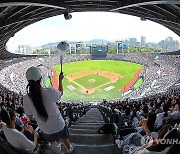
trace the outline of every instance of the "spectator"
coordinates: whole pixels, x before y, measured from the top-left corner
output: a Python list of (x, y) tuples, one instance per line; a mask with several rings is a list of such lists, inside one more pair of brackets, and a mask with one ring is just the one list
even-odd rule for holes
[(68, 139), (69, 135), (69, 131), (62, 117), (57, 105), (56, 104), (59, 100), (63, 93), (62, 81), (63, 79), (63, 74), (59, 74), (59, 91), (58, 91), (53, 88), (45, 88), (41, 87), (41, 79), (42, 77), (40, 69), (39, 69), (35, 67), (32, 67), (28, 69), (26, 73), (26, 77), (28, 81), (27, 90), (27, 95), (24, 96), (23, 101), (25, 113), (27, 113), (27, 115), (34, 115), (35, 118), (45, 140), (51, 143), (52, 146), (60, 149), (58, 143), (61, 138), (63, 143), (67, 149), (67, 152), (71, 153), (73, 151), (74, 147), (75, 146), (71, 145)]
[(34, 133), (34, 142), (33, 142), (26, 138), (26, 136), (22, 133), (15, 129), (16, 117), (14, 111), (11, 110), (7, 111), (3, 109), (1, 112), (1, 116), (2, 120), (4, 123), (2, 123), (2, 129), (4, 133), (6, 138), (11, 145), (15, 148), (21, 151), (24, 150), (30, 150), (32, 152), (37, 150), (38, 148), (38, 139), (39, 137), (37, 133)]
[(180, 119), (180, 101), (178, 102), (177, 102), (175, 106), (176, 110), (177, 111), (173, 112), (170, 116), (170, 119), (175, 120), (176, 120)]
[(169, 118), (170, 112), (168, 107), (170, 106), (167, 104), (163, 104), (163, 112), (157, 114), (156, 119), (156, 123), (155, 121), (156, 128), (158, 128), (162, 127), (163, 124), (167, 124), (167, 122)]

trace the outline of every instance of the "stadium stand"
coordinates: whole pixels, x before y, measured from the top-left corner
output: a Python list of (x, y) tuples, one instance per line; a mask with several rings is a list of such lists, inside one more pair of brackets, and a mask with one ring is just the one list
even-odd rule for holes
[[(125, 54), (111, 55), (109, 54), (106, 58), (126, 61), (143, 64), (145, 68), (141, 75), (144, 75), (144, 83), (136, 90), (132, 90), (132, 92), (126, 95), (121, 99), (108, 101), (104, 100), (99, 107), (100, 114), (97, 109), (85, 104), (88, 102), (62, 101), (59, 105), (59, 109), (70, 128), (72, 133), (72, 138), (69, 139), (78, 145), (74, 152), (80, 154), (87, 150), (92, 152), (91, 149), (96, 149), (98, 153), (105, 153), (108, 151), (114, 151), (114, 153), (119, 153), (123, 152), (123, 149), (117, 147), (121, 146), (115, 144), (117, 140), (121, 140), (125, 136), (130, 134), (139, 132), (143, 136), (145, 133), (142, 127), (138, 124), (141, 119), (145, 119), (149, 116), (147, 113), (151, 112), (155, 114), (157, 119), (161, 118), (162, 124), (170, 124), (173, 126), (180, 123), (179, 104), (179, 79), (180, 75), (179, 68), (179, 56), (167, 56), (163, 55), (156, 57), (152, 55), (142, 54)], [(50, 62), (48, 57), (40, 58), (25, 58), (15, 59), (8, 61), (1, 61), (1, 71), (0, 69), (1, 79), (0, 101), (1, 108), (3, 107), (15, 109), (22, 106), (22, 95), (26, 92), (24, 88), (26, 84), (24, 73), (28, 67), (33, 66), (35, 62), (38, 65), (45, 65), (42, 69), (45, 76), (50, 66), (58, 64), (59, 60), (56, 56), (52, 56)], [(65, 59), (65, 63), (76, 61), (80, 61), (89, 59), (91, 55), (66, 55)], [(7, 142), (6, 140), (1, 137), (2, 145), (0, 149), (10, 153), (5, 149), (14, 150)], [(169, 147), (168, 151), (175, 153), (179, 150), (177, 145)], [(156, 121), (154, 121), (154, 128), (150, 129), (157, 132), (161, 129), (162, 125), (158, 127), (156, 125)], [(168, 104), (166, 112), (168, 112), (168, 116), (164, 117), (165, 111), (163, 108), (164, 104)], [(32, 119), (30, 123), (35, 130), (37, 127), (36, 122)], [(42, 145), (41, 151), (49, 149), (46, 146)], [(14, 72), (13, 81), (10, 76), (13, 71)], [(97, 145), (96, 146), (92, 145), (94, 141)], [(153, 88), (154, 86), (160, 86), (154, 89)], [(141, 94), (146, 90), (144, 95)], [(152, 88), (147, 92), (148, 88)], [(65, 149), (62, 146), (62, 151)], [(140, 95), (142, 97), (136, 97)], [(103, 134), (99, 134), (97, 133), (105, 133)]]
[[(147, 110), (156, 114), (156, 119), (160, 118), (168, 130), (161, 126), (157, 128), (152, 128), (156, 131), (164, 129), (164, 132), (158, 135), (163, 139), (168, 139), (174, 137), (173, 139), (179, 139), (180, 135), (177, 128), (180, 119), (179, 115), (180, 111), (180, 107), (179, 103), (180, 99), (179, 89), (180, 81), (180, 64), (179, 55), (163, 55), (156, 57), (150, 54), (119, 54), (117, 55), (108, 55), (107, 59), (112, 59), (128, 61), (143, 64), (145, 68), (141, 75), (145, 78), (143, 85), (137, 89), (133, 90), (121, 99), (108, 101), (104, 100), (98, 108), (99, 112), (96, 108), (91, 107), (84, 102), (61, 102), (59, 106), (63, 116), (74, 134), (72, 141), (79, 145), (74, 153), (80, 154), (119, 153), (125, 152), (130, 153), (131, 145), (126, 146), (127, 148), (121, 148), (121, 143), (125, 145), (124, 141), (127, 135), (135, 133), (137, 137), (137, 131), (141, 135), (147, 131), (138, 124), (143, 119), (148, 117)], [(124, 1), (111, 0), (101, 1), (71, 1), (71, 0), (60, 2), (55, 0), (47, 1), (36, 0), (30, 1), (19, 0), (15, 2), (10, 0), (0, 1), (0, 60), (0, 104), (1, 108), (10, 108), (15, 109), (22, 106), (22, 96), (25, 92), (24, 85), (26, 85), (25, 77), (21, 75), (26, 68), (31, 66), (35, 63), (42, 66), (42, 62), (38, 57), (33, 58), (29, 55), (14, 54), (7, 51), (6, 43), (17, 32), (26, 26), (45, 18), (69, 12), (96, 11), (105, 11), (116, 12), (138, 16), (143, 20), (149, 20), (154, 21), (172, 30), (178, 35), (180, 35), (180, 5), (179, 1), (163, 0), (159, 0), (155, 1), (151, 0), (142, 0), (134, 1), (130, 0)], [(144, 153), (159, 153), (178, 154), (180, 150), (180, 146), (177, 144), (172, 145), (168, 144), (164, 146), (159, 144), (156, 149), (151, 147), (145, 150), (151, 150)], [(11, 147), (2, 134), (0, 134), (0, 154), (14, 154), (23, 152)], [(79, 56), (74, 55), (65, 57), (67, 62), (78, 60), (88, 59), (88, 55)], [(44, 58), (44, 74), (51, 65), (48, 62), (48, 58)], [(113, 135), (101, 134), (95, 134), (96, 131), (101, 132), (108, 129)], [(52, 57), (51, 64), (58, 64), (58, 58)], [(41, 153), (45, 153), (49, 149), (42, 146)], [(164, 104), (168, 105), (168, 110), (165, 110)], [(26, 58), (18, 58), (20, 57), (28, 57)], [(88, 135), (92, 133), (96, 135)], [(93, 127), (88, 126), (93, 124)], [(32, 118), (31, 122), (34, 122)], [(150, 129), (148, 123), (148, 129)], [(26, 121), (23, 116), (24, 121)]]
[[(116, 54), (114, 55), (108, 54), (107, 58), (110, 59), (127, 61), (141, 64), (145, 66), (143, 72), (139, 75), (144, 77), (144, 81), (142, 86), (139, 88), (134, 90), (130, 93), (129, 94), (124, 96), (124, 98), (141, 98), (145, 96), (152, 95), (162, 92), (167, 91), (167, 89), (173, 85), (177, 84), (179, 80), (179, 65), (180, 67), (179, 61), (180, 57), (178, 55), (176, 56), (167, 56), (161, 55), (157, 57), (156, 57), (151, 54), (147, 55), (148, 54)], [(52, 66), (57, 65), (59, 64), (59, 60), (57, 56), (52, 56), (50, 60), (47, 56), (42, 62), (42, 58), (35, 58), (27, 60), (18, 63), (12, 64), (7, 67), (5, 67), (1, 70), (0, 71), (1, 77), (0, 82), (8, 89), (17, 92), (21, 92), (23, 94), (27, 93), (25, 88), (27, 83), (23, 72), (28, 68), (32, 66), (33, 66), (35, 62), (37, 66), (42, 64), (44, 67), (43, 66), (44, 73), (43, 71), (44, 77), (47, 76), (47, 72), (49, 72), (48, 68)], [(64, 61), (64, 63), (66, 63), (74, 61), (79, 61), (83, 60), (90, 59), (90, 55), (66, 55)], [(16, 72), (16, 68), (20, 68), (17, 70)]]

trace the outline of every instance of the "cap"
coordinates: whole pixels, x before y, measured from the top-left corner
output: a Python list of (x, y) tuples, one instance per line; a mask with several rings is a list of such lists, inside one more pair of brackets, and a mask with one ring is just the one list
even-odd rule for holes
[(26, 75), (26, 77), (28, 81), (31, 80), (37, 81), (38, 80), (42, 77), (41, 72), (42, 71), (38, 68), (33, 66), (34, 67), (31, 67), (27, 70)]

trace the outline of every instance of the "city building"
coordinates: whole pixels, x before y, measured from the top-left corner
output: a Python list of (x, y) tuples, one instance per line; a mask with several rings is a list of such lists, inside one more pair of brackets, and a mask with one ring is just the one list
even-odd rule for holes
[(146, 37), (145, 36), (141, 36), (141, 46), (145, 46), (146, 44)]
[(17, 47), (17, 51), (16, 49), (15, 53), (26, 54), (32, 54), (33, 51), (31, 46), (27, 45), (18, 45)]

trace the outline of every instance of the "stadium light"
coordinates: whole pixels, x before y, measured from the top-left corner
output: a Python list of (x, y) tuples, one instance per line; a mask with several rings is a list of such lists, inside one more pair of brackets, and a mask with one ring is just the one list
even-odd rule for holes
[(67, 20), (69, 20), (73, 17), (72, 16), (69, 12), (65, 12), (64, 14), (64, 18)]

